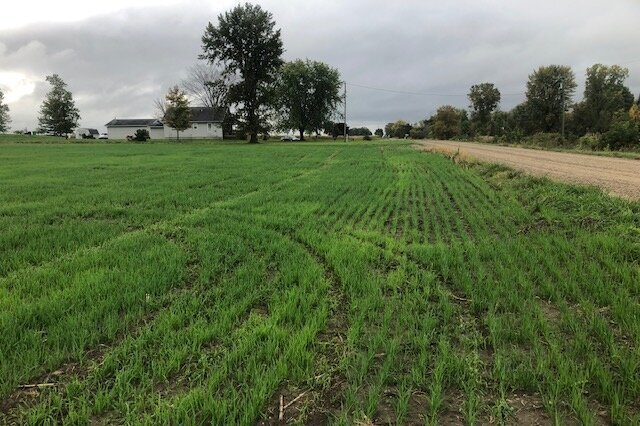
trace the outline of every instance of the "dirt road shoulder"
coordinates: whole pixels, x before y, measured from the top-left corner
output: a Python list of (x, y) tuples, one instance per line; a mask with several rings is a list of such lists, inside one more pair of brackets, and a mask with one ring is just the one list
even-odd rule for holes
[(542, 176), (557, 180), (573, 183), (597, 186), (611, 194), (633, 200), (640, 200), (640, 161), (630, 159), (595, 156), (571, 153), (535, 150), (522, 148), (498, 146), (468, 142), (426, 140), (418, 142), (416, 146), (419, 150), (452, 153), (458, 152), (464, 157), (484, 162), (500, 163), (536, 176)]

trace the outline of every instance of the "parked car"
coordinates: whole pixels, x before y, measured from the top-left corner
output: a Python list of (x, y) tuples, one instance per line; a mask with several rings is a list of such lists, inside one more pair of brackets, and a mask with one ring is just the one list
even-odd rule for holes
[(282, 137), (281, 136), (281, 141), (299, 141), (300, 139), (298, 137), (290, 135), (286, 135)]
[(97, 138), (100, 139), (108, 139), (108, 134), (106, 133), (100, 133), (99, 137)]

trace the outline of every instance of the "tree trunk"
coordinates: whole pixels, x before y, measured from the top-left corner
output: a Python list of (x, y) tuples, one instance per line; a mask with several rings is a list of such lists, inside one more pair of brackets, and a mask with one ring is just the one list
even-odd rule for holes
[(250, 133), (250, 138), (249, 143), (254, 144), (258, 144), (258, 133), (259, 127), (258, 122), (258, 118), (253, 107), (250, 107), (247, 113), (247, 117), (248, 125)]
[(304, 129), (302, 128), (299, 129), (300, 135), (300, 141), (303, 141), (304, 139)]
[(177, 139), (178, 142), (180, 140), (179, 135), (179, 131), (180, 130), (176, 129)]

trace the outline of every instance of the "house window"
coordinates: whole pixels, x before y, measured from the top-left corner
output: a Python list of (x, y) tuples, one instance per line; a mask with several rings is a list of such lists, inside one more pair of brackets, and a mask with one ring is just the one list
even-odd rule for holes
[(196, 123), (193, 124), (193, 129), (197, 129), (198, 128)]
[(210, 123), (208, 123), (208, 129), (209, 131), (212, 130), (212, 124)]

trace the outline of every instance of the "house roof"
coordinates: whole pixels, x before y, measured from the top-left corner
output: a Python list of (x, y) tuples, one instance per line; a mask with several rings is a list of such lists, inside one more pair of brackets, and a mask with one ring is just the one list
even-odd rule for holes
[[(201, 107), (190, 107), (191, 115), (190, 122), (198, 122), (203, 123), (214, 122), (219, 123), (223, 122), (226, 112), (225, 108)], [(161, 120), (151, 118), (139, 119), (119, 119), (115, 118), (105, 125), (107, 127), (141, 127), (143, 126), (158, 127), (164, 126)]]
[(191, 113), (191, 122), (221, 122), (224, 120), (225, 112), (225, 108), (201, 107), (190, 107)]
[(104, 126), (109, 127), (133, 127), (140, 126), (161, 127), (164, 125), (160, 120), (156, 119), (119, 119), (115, 118), (109, 122)]

